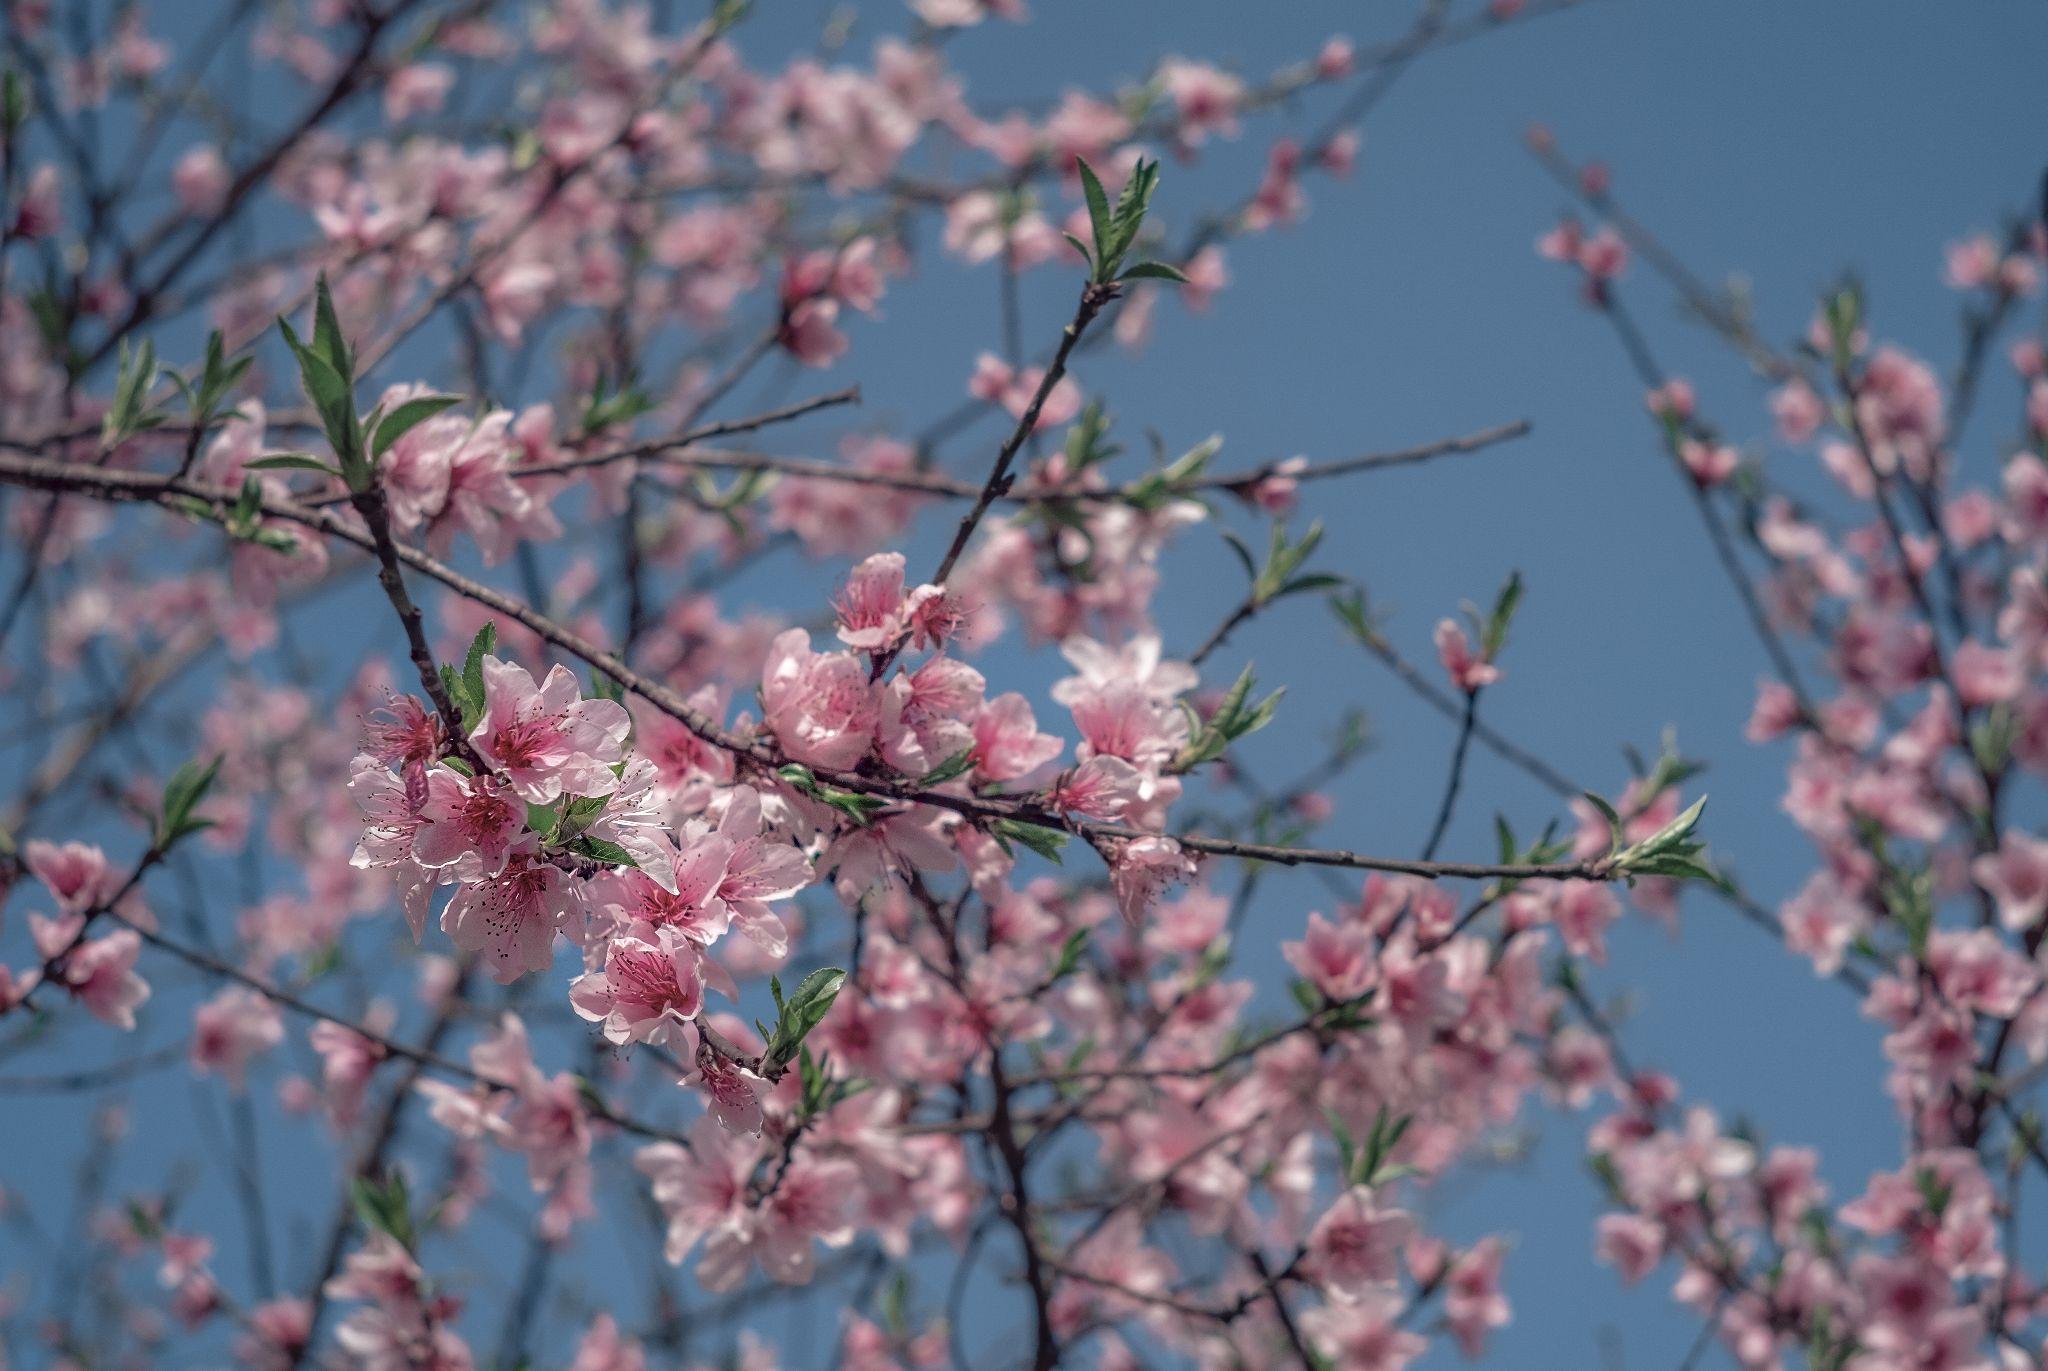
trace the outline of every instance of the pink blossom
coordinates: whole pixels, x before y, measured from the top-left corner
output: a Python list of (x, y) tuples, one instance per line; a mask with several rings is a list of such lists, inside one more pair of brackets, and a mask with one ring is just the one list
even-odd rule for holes
[(1060, 755), (1064, 745), (1058, 738), (1040, 733), (1028, 701), (1021, 694), (1010, 692), (984, 703), (973, 718), (972, 733), (975, 769), (982, 778), (996, 782), (1023, 782)]
[(1740, 454), (1731, 446), (1685, 438), (1679, 445), (1680, 459), (1697, 485), (1704, 489), (1719, 485), (1728, 479), (1740, 464)]
[(547, 970), (552, 961), (554, 936), (582, 906), (582, 897), (575, 880), (553, 866), (524, 854), (515, 856), (501, 874), (459, 888), (441, 915), (441, 928), (461, 950), (483, 954), (494, 979), (507, 984), (527, 973)]
[(103, 937), (86, 941), (65, 956), (60, 973), (63, 984), (94, 1017), (127, 1032), (135, 1028), (134, 1010), (150, 997), (150, 986), (133, 970), (140, 950), (141, 936), (133, 929), (122, 929)]
[(1281, 944), (1282, 954), (1290, 966), (1329, 1000), (1341, 1002), (1357, 999), (1375, 980), (1377, 972), (1374, 940), (1365, 924), (1347, 919), (1334, 925), (1317, 913), (1310, 913), (1305, 939)]
[(1450, 1267), (1445, 1298), (1446, 1320), (1467, 1359), (1481, 1356), (1488, 1332), (1511, 1322), (1511, 1308), (1500, 1288), (1500, 1268), (1505, 1249), (1499, 1238), (1487, 1237), (1456, 1258)]
[(1403, 1211), (1379, 1209), (1373, 1190), (1364, 1185), (1353, 1185), (1327, 1210), (1308, 1235), (1305, 1261), (1319, 1283), (1339, 1299), (1355, 1299), (1397, 1279), (1399, 1254), (1415, 1230), (1412, 1220)]
[(1497, 681), (1500, 673), (1490, 661), (1475, 655), (1465, 631), (1454, 619), (1444, 619), (1439, 622), (1435, 631), (1435, 641), (1440, 662), (1456, 688), (1469, 694)]
[(449, 868), (455, 879), (475, 883), (503, 872), (512, 846), (525, 830), (525, 805), (493, 776), (470, 779), (440, 767), (428, 774), (427, 797), (418, 814), (413, 839), (413, 855), (422, 867)]
[(221, 1074), (237, 1093), (243, 1089), (249, 1061), (281, 1044), (284, 1034), (281, 1012), (269, 998), (242, 986), (229, 986), (196, 1011), (189, 1055), (194, 1071)]
[[(1014, 419), (1023, 420), (1045, 381), (1046, 369), (1039, 367), (1014, 369), (993, 354), (984, 353), (979, 356), (968, 390), (975, 398), (1001, 405)], [(1080, 412), (1082, 398), (1081, 391), (1071, 376), (1063, 376), (1047, 393), (1034, 422), (1034, 431), (1066, 424)]]
[(849, 769), (873, 744), (879, 717), (876, 694), (863, 664), (846, 653), (821, 654), (811, 651), (807, 632), (793, 628), (778, 636), (770, 647), (761, 680), (765, 719), (784, 753), (797, 762), (835, 769)]
[(1665, 1249), (1665, 1240), (1661, 1226), (1643, 1215), (1622, 1213), (1602, 1215), (1596, 1222), (1596, 1247), (1599, 1257), (1613, 1265), (1626, 1283), (1633, 1284), (1648, 1275), (1662, 1259)]
[(618, 1045), (633, 1041), (666, 1042), (701, 1009), (703, 990), (697, 948), (673, 924), (657, 928), (643, 923), (612, 939), (606, 947), (603, 968), (579, 978), (569, 989), (571, 1005), (582, 1018), (603, 1024), (605, 1037)]
[(1111, 857), (1111, 880), (1119, 908), (1127, 920), (1134, 924), (1140, 922), (1152, 905), (1167, 888), (1192, 879), (1196, 868), (1174, 839), (1159, 837), (1143, 837), (1116, 844)]
[(1156, 78), (1178, 113), (1180, 139), (1191, 145), (1201, 145), (1211, 133), (1234, 137), (1238, 128), (1237, 115), (1245, 93), (1243, 81), (1208, 64), (1172, 57), (1160, 64)]
[(1996, 851), (1976, 858), (1970, 868), (1974, 880), (1994, 898), (2000, 922), (2008, 928), (2022, 933), (2039, 923), (2048, 909), (2048, 840), (2039, 839), (2018, 829), (2006, 828)]
[(620, 762), (631, 722), (623, 706), (609, 699), (582, 700), (574, 676), (560, 663), (552, 667), (539, 687), (524, 668), (487, 655), (481, 663), (486, 706), (470, 740), (489, 765), (506, 777), (515, 793), (531, 804), (546, 804), (563, 795), (599, 796), (609, 794), (618, 784), (612, 768)]
[(39, 879), (55, 899), (61, 913), (68, 915), (85, 913), (100, 907), (118, 891), (122, 882), (120, 876), (111, 869), (102, 851), (96, 846), (76, 841), (59, 844), (43, 840), (31, 840), (23, 845), (23, 859), (28, 871)]
[(180, 157), (172, 173), (172, 184), (180, 205), (188, 215), (199, 217), (215, 214), (223, 205), (230, 187), (230, 173), (218, 150), (210, 144), (201, 144), (190, 149)]

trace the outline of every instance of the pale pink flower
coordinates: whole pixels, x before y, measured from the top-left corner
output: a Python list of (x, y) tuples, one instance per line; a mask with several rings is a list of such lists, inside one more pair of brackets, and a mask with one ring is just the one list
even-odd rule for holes
[(939, 593), (934, 587), (924, 586), (906, 596), (904, 576), (905, 560), (902, 554), (891, 552), (872, 555), (854, 569), (835, 602), (840, 640), (854, 649), (880, 653), (897, 645), (909, 632), (911, 616), (924, 601)]
[(2048, 910), (2048, 841), (2010, 827), (2003, 832), (1997, 851), (1976, 858), (1971, 867), (1972, 878), (1994, 898), (2000, 921), (2008, 928), (2021, 933), (2037, 925)]
[[(1046, 372), (1041, 366), (1015, 369), (991, 353), (981, 353), (967, 390), (975, 398), (1000, 405), (1015, 419), (1022, 420), (1045, 380)], [(1070, 374), (1054, 384), (1048, 392), (1034, 422), (1034, 431), (1066, 424), (1080, 412), (1082, 393)]]
[(117, 892), (122, 882), (119, 874), (112, 870), (98, 846), (75, 841), (60, 844), (42, 840), (30, 840), (22, 846), (24, 863), (30, 873), (39, 879), (54, 898), (60, 912), (67, 915), (84, 913), (101, 906)]
[(647, 1371), (646, 1354), (638, 1340), (621, 1333), (614, 1317), (609, 1312), (599, 1312), (577, 1346), (575, 1356), (568, 1371)]
[(182, 155), (172, 171), (172, 185), (181, 207), (189, 216), (202, 217), (217, 213), (223, 205), (230, 187), (230, 173), (218, 149), (210, 144), (199, 144)]
[(765, 719), (785, 754), (800, 763), (842, 770), (852, 767), (873, 745), (879, 714), (876, 692), (861, 661), (846, 653), (819, 654), (810, 649), (808, 633), (792, 628), (775, 638), (763, 668), (762, 697)]
[(488, 764), (507, 778), (516, 794), (532, 804), (547, 804), (562, 795), (598, 796), (610, 794), (618, 784), (612, 768), (621, 762), (632, 721), (622, 705), (607, 699), (582, 699), (574, 676), (559, 662), (538, 687), (524, 668), (487, 655), (482, 664), (486, 708), (470, 739)]
[(1050, 808), (1105, 821), (1116, 821), (1144, 800), (1148, 782), (1146, 775), (1119, 757), (1100, 755), (1091, 758), (1059, 776), (1045, 796), (1045, 803)]
[(1111, 857), (1111, 881), (1121, 913), (1133, 924), (1140, 922), (1152, 905), (1169, 887), (1191, 880), (1195, 873), (1195, 864), (1183, 852), (1179, 844), (1170, 838), (1148, 836), (1116, 844)]
[(1445, 1298), (1446, 1321), (1466, 1358), (1480, 1357), (1489, 1330), (1506, 1326), (1511, 1320), (1510, 1304), (1500, 1290), (1500, 1268), (1505, 1248), (1499, 1237), (1486, 1237), (1451, 1262)]
[(1329, 1000), (1343, 1002), (1359, 997), (1375, 980), (1376, 970), (1374, 939), (1369, 928), (1361, 922), (1347, 919), (1333, 925), (1319, 913), (1310, 914), (1305, 938), (1281, 944), (1281, 953), (1290, 966)]
[(1685, 438), (1679, 445), (1679, 456), (1695, 483), (1703, 489), (1720, 485), (1732, 475), (1740, 463), (1740, 455), (1732, 446)]
[(1238, 114), (1246, 92), (1242, 80), (1209, 64), (1173, 57), (1160, 63), (1156, 79), (1178, 114), (1180, 139), (1191, 146), (1203, 143), (1211, 133), (1234, 137), (1238, 128)]
[(1613, 1265), (1625, 1283), (1634, 1284), (1655, 1268), (1664, 1255), (1665, 1239), (1661, 1226), (1645, 1216), (1631, 1213), (1602, 1215), (1596, 1222), (1596, 1251), (1601, 1259)]
[(1029, 702), (1020, 693), (1010, 692), (984, 703), (975, 715), (972, 727), (975, 771), (985, 780), (996, 782), (1024, 781), (1059, 755), (1064, 745), (1057, 737), (1039, 733)]
[(1379, 1209), (1373, 1191), (1366, 1185), (1354, 1185), (1346, 1190), (1308, 1233), (1305, 1262), (1323, 1288), (1339, 1299), (1353, 1299), (1394, 1281), (1398, 1277), (1400, 1253), (1414, 1231), (1414, 1223), (1403, 1211)]
[(134, 970), (142, 942), (137, 931), (122, 929), (103, 937), (87, 941), (66, 956), (61, 971), (62, 981), (74, 996), (96, 1019), (130, 1032), (135, 1028), (134, 1010), (149, 998), (151, 988)]
[(1299, 1321), (1303, 1334), (1329, 1358), (1329, 1364), (1347, 1371), (1403, 1371), (1429, 1348), (1427, 1339), (1399, 1324), (1406, 1302), (1396, 1291), (1375, 1289), (1352, 1301), (1335, 1301), (1301, 1312)]
[(603, 969), (579, 977), (569, 988), (570, 1003), (580, 1017), (602, 1024), (605, 1037), (616, 1044), (638, 1041), (665, 1043), (702, 1008), (703, 990), (697, 946), (672, 925), (658, 928), (636, 923), (629, 931), (612, 939), (606, 947)]
[(699, 1041), (694, 1068), (683, 1080), (684, 1085), (702, 1088), (708, 1097), (712, 1114), (722, 1127), (741, 1134), (757, 1135), (762, 1132), (764, 1118), (761, 1099), (766, 1083), (751, 1069), (732, 1060), (713, 1047), (707, 1039)]
[(546, 971), (552, 962), (554, 935), (583, 904), (577, 881), (557, 868), (525, 854), (515, 856), (500, 875), (462, 886), (444, 909), (440, 926), (459, 949), (482, 954), (495, 980), (508, 984), (526, 973)]
[(427, 797), (419, 812), (413, 836), (413, 856), (423, 868), (447, 868), (453, 879), (473, 883), (498, 875), (505, 867), (511, 848), (525, 830), (525, 804), (494, 776), (467, 779), (443, 767), (429, 772)]
[(229, 986), (195, 1012), (189, 1058), (194, 1071), (221, 1074), (236, 1093), (244, 1088), (248, 1064), (256, 1057), (278, 1046), (285, 1036), (280, 1010), (270, 999), (244, 986)]
[(1435, 641), (1440, 662), (1455, 688), (1469, 694), (1497, 681), (1500, 673), (1490, 661), (1476, 655), (1464, 630), (1456, 621), (1448, 618), (1439, 622), (1435, 631)]

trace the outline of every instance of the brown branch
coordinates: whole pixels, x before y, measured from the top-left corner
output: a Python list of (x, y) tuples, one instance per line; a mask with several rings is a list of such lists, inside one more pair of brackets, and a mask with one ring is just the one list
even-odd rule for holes
[[(813, 773), (834, 787), (910, 804), (926, 804), (978, 821), (1009, 820), (1062, 832), (1100, 847), (1148, 837), (1171, 837), (1190, 853), (1276, 863), (1383, 871), (1431, 878), (1612, 879), (1617, 874), (1610, 859), (1536, 864), (1513, 864), (1422, 861), (1376, 856), (1340, 849), (1291, 847), (1238, 841), (1192, 833), (1162, 835), (1051, 811), (1031, 800), (927, 790), (914, 782), (814, 767)], [(521, 602), (469, 578), (417, 549), (396, 546), (397, 560), (469, 599), (517, 622), (546, 641), (612, 677), (622, 686), (765, 778), (789, 761), (764, 741), (736, 736), (690, 705), (677, 691), (639, 673), (611, 654)], [(216, 523), (224, 522), (235, 497), (227, 492), (163, 476), (106, 470), (0, 454), (0, 482), (133, 503), (174, 504)], [(372, 537), (331, 513), (275, 499), (260, 502), (260, 511), (374, 552)]]

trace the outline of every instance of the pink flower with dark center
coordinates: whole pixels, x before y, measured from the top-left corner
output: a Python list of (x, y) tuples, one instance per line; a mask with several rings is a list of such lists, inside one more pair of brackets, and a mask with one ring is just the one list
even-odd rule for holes
[(855, 567), (834, 603), (839, 623), (838, 638), (856, 650), (881, 652), (895, 645), (907, 632), (903, 614), (905, 608), (904, 555), (892, 552), (873, 555)]
[(1372, 1189), (1364, 1185), (1353, 1185), (1326, 1212), (1309, 1234), (1305, 1261), (1326, 1290), (1339, 1299), (1354, 1298), (1397, 1279), (1399, 1253), (1415, 1229), (1407, 1214), (1377, 1207)]
[(1161, 837), (1146, 837), (1125, 842), (1117, 847), (1112, 859), (1111, 880), (1120, 909), (1126, 919), (1135, 925), (1167, 888), (1192, 879), (1196, 867), (1173, 839)]
[(674, 928), (702, 947), (717, 941), (730, 927), (730, 910), (718, 894), (732, 854), (730, 845), (714, 835), (702, 835), (692, 841), (675, 866), (675, 891), (665, 890), (643, 871), (628, 870), (617, 873), (610, 882), (606, 899), (620, 911), (627, 923), (643, 923), (660, 928)]
[(1121, 820), (1126, 811), (1143, 801), (1147, 779), (1139, 770), (1117, 756), (1100, 755), (1094, 757), (1060, 776), (1046, 796), (1045, 803), (1050, 808), (1105, 821)]
[(278, 1046), (284, 1033), (280, 1010), (272, 1000), (246, 987), (229, 986), (195, 1012), (189, 1058), (194, 1071), (221, 1074), (236, 1093), (244, 1089), (247, 1067), (253, 1058)]
[(65, 958), (61, 973), (63, 983), (84, 1007), (99, 1020), (127, 1031), (135, 1028), (134, 1010), (149, 998), (150, 986), (133, 970), (141, 944), (140, 935), (132, 929), (125, 929), (84, 943)]
[(24, 863), (29, 871), (41, 881), (55, 899), (59, 910), (66, 915), (83, 913), (100, 905), (118, 890), (121, 879), (110, 868), (103, 853), (97, 846), (75, 841), (58, 844), (42, 840), (31, 840), (23, 846)]
[(393, 696), (383, 708), (371, 716), (365, 732), (365, 749), (370, 756), (398, 771), (405, 781), (406, 794), (415, 809), (425, 802), (426, 774), (440, 754), (444, 734), (440, 717), (411, 695)]
[(545, 804), (564, 794), (587, 796), (609, 795), (617, 786), (613, 768), (622, 761), (632, 721), (622, 705), (607, 699), (582, 700), (574, 675), (558, 662), (539, 686), (523, 667), (487, 656), (482, 663), (486, 710), (470, 737), (479, 754), (508, 779), (515, 793), (530, 803)]
[(573, 879), (552, 865), (534, 860), (530, 854), (515, 855), (501, 875), (461, 887), (441, 914), (441, 927), (459, 949), (484, 955), (494, 979), (506, 985), (529, 972), (546, 971), (551, 964), (553, 936), (582, 904), (582, 895)]
[(699, 1044), (693, 1072), (684, 1078), (684, 1084), (698, 1086), (708, 1095), (712, 1113), (723, 1127), (737, 1133), (759, 1135), (764, 1122), (759, 1092), (765, 1084), (753, 1071), (731, 1060), (704, 1041)]
[(1440, 662), (1456, 689), (1469, 694), (1497, 681), (1500, 673), (1491, 662), (1475, 654), (1464, 630), (1455, 620), (1446, 618), (1440, 621), (1435, 630), (1435, 641)]
[(423, 868), (449, 868), (456, 879), (473, 883), (503, 872), (511, 847), (525, 829), (525, 807), (493, 777), (464, 778), (442, 767), (429, 773), (427, 797), (415, 829), (413, 855)]
[(766, 720), (785, 753), (797, 762), (836, 769), (848, 769), (868, 751), (874, 740), (879, 714), (876, 692), (862, 663), (847, 653), (820, 654), (811, 650), (807, 632), (793, 628), (778, 636), (771, 645), (763, 672), (762, 699)]
[(2006, 829), (1997, 851), (1976, 858), (1970, 869), (1974, 881), (1993, 897), (2000, 921), (2009, 929), (2022, 932), (2038, 924), (2048, 909), (2048, 842), (2017, 829)]
[(570, 1004), (586, 1020), (602, 1023), (605, 1037), (616, 1044), (638, 1041), (665, 1043), (701, 1010), (704, 986), (699, 971), (700, 955), (695, 945), (673, 926), (659, 928), (637, 923), (629, 932), (613, 939), (607, 946), (604, 969), (581, 976), (570, 986)]

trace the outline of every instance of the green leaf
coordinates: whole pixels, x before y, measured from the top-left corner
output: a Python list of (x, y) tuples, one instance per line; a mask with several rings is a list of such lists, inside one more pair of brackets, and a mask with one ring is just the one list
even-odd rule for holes
[(1159, 162), (1140, 159), (1121, 191), (1110, 216), (1110, 240), (1102, 249), (1102, 260), (1105, 270), (1114, 274), (1137, 236), (1158, 181)]
[(1076, 158), (1077, 166), (1087, 203), (1094, 243), (1094, 253), (1085, 254), (1096, 268), (1096, 279), (1100, 280), (1103, 276), (1102, 264), (1107, 261), (1110, 253), (1110, 223), (1111, 211), (1105, 191), (1098, 177), (1085, 159)]
[(333, 466), (319, 460), (308, 453), (292, 452), (260, 458), (247, 463), (245, 470), (302, 470), (311, 471), (339, 479), (342, 473)]
[(321, 352), (302, 343), (287, 321), (279, 319), (280, 328), (298, 364), (302, 388), (312, 402), (351, 491), (368, 490), (370, 471), (360, 452), (360, 427), (355, 413), (352, 385)]
[(1073, 246), (1090, 268), (1092, 278), (1094, 265), (1094, 256), (1088, 247), (1075, 235), (1070, 232), (1062, 231), (1062, 236), (1069, 244)]
[(1496, 659), (1504, 645), (1508, 631), (1522, 596), (1523, 584), (1520, 572), (1512, 572), (1499, 594), (1482, 635), (1482, 655), (1489, 661)]
[(497, 632), (494, 621), (487, 621), (475, 635), (467, 651), (461, 678), (465, 697), (464, 721), (465, 727), (473, 727), (476, 719), (481, 718), (486, 703), (482, 667), (483, 658), (495, 650), (497, 643)]
[(212, 826), (212, 820), (192, 818), (192, 811), (202, 801), (214, 782), (222, 760), (219, 756), (202, 768), (197, 762), (188, 762), (177, 771), (164, 788), (154, 844), (159, 851), (166, 851), (182, 837)]
[(975, 765), (976, 747), (970, 746), (950, 756), (920, 778), (918, 784), (924, 787), (934, 787), (963, 775)]
[(1187, 285), (1188, 279), (1180, 269), (1165, 263), (1156, 261), (1145, 261), (1123, 270), (1119, 280), (1148, 279), (1164, 280)]
[(602, 816), (608, 806), (609, 796), (568, 796), (553, 830), (558, 840), (566, 840), (584, 832)]
[(1064, 832), (1013, 819), (999, 819), (992, 826), (992, 832), (999, 839), (1020, 844), (1041, 856), (1058, 863), (1063, 863), (1062, 850), (1068, 839)]
[(1609, 825), (1613, 848), (1618, 849), (1622, 847), (1624, 842), (1624, 827), (1621, 817), (1612, 804), (1602, 797), (1592, 792), (1583, 792), (1583, 797), (1591, 803), (1606, 819)]
[(462, 402), (462, 397), (441, 394), (417, 397), (404, 402), (387, 414), (376, 424), (372, 435), (370, 452), (373, 458), (379, 458), (397, 441), (416, 426)]
[(890, 801), (882, 797), (825, 787), (821, 787), (817, 798), (851, 818), (859, 825), (865, 827), (871, 823), (875, 814), (887, 807)]
[(613, 842), (583, 834), (566, 845), (569, 851), (606, 865), (637, 868), (637, 862), (624, 848)]
[(350, 1198), (356, 1213), (366, 1227), (389, 1236), (410, 1252), (416, 1247), (417, 1237), (408, 1191), (402, 1174), (394, 1172), (382, 1181), (368, 1177), (358, 1177), (351, 1183)]
[(1073, 972), (1080, 964), (1090, 938), (1090, 929), (1084, 927), (1074, 930), (1063, 943), (1059, 954), (1048, 976), (1048, 981), (1057, 982)]
[(353, 360), (343, 335), (324, 271), (316, 278), (314, 347), (340, 377), (353, 381)]
[(784, 1001), (778, 981), (771, 981), (771, 989), (777, 1000), (778, 1019), (763, 1055), (764, 1064), (777, 1073), (797, 1057), (805, 1038), (825, 1017), (844, 983), (846, 973), (842, 968), (827, 967), (810, 973)]

